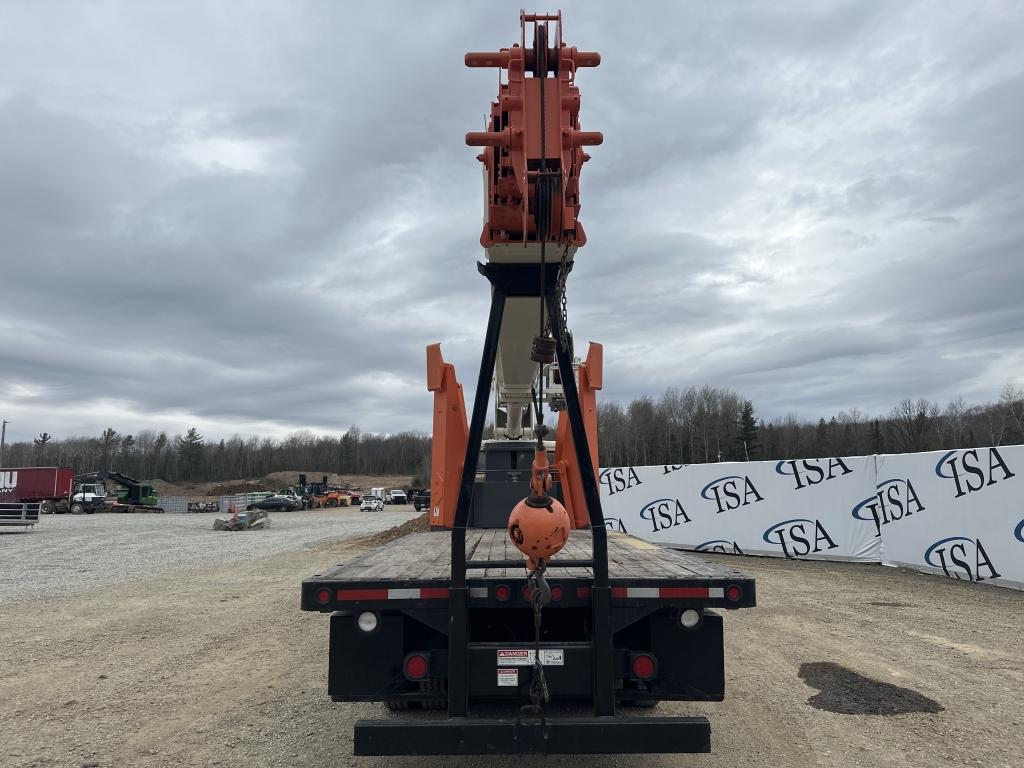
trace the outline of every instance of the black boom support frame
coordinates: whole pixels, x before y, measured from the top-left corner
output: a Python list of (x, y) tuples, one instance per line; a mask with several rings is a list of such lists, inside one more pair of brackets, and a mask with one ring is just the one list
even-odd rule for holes
[[(354, 727), (354, 754), (362, 755), (590, 754), (601, 753), (669, 753), (710, 751), (710, 722), (704, 717), (624, 717), (615, 715), (615, 674), (606, 529), (568, 345), (555, 290), (558, 264), (488, 264), (477, 267), (492, 285), (492, 299), (451, 537), (451, 569), (449, 599), (448, 666), (448, 719), (419, 722), (401, 719), (359, 720)], [(466, 533), (506, 298), (514, 297), (541, 297), (548, 309), (569, 421), (592, 529), (592, 556), (591, 560), (553, 559), (551, 567), (592, 568), (591, 598), (592, 684), (594, 711), (590, 717), (543, 718), (538, 720), (483, 718), (469, 718), (469, 618), (467, 570), (523, 565), (522, 561), (466, 559)]]
[[(452, 532), (451, 584), (449, 602), (449, 632), (448, 713), (451, 718), (465, 718), (468, 710), (468, 594), (466, 580), (467, 569), (493, 567), (489, 561), (466, 561), (466, 529), (472, 498), (506, 298), (515, 297), (539, 297), (546, 303), (556, 344), (556, 353), (575, 450), (591, 524), (593, 547), (591, 561), (555, 560), (551, 565), (559, 567), (593, 567), (592, 589), (593, 689), (595, 716), (615, 715), (615, 701), (611, 614), (611, 594), (608, 575), (607, 534), (573, 369), (572, 353), (563, 342), (567, 338), (555, 293), (559, 263), (478, 264), (478, 269), (492, 284), (492, 298)], [(540, 285), (544, 285), (544, 296), (540, 296)], [(541, 281), (542, 268), (546, 273)]]

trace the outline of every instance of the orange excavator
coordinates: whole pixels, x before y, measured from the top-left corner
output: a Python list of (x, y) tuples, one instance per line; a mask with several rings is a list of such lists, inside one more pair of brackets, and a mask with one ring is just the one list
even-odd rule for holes
[[(355, 724), (353, 748), (358, 755), (698, 752), (710, 751), (710, 724), (705, 717), (621, 717), (617, 707), (651, 707), (664, 700), (719, 701), (724, 694), (723, 610), (755, 605), (754, 581), (736, 571), (606, 529), (598, 488), (596, 392), (602, 388), (602, 347), (591, 343), (583, 360), (576, 358), (566, 316), (566, 282), (586, 238), (580, 219), (580, 180), (589, 147), (601, 144), (602, 134), (581, 130), (578, 72), (600, 65), (600, 55), (565, 44), (561, 14), (521, 14), (519, 40), (501, 51), (466, 53), (466, 66), (497, 68), (500, 82), (483, 131), (467, 133), (466, 144), (480, 149), (485, 191), (484, 225), (480, 240), (487, 258), (476, 266), (489, 283), (491, 302), (472, 412), (468, 418), (462, 387), (437, 343), (427, 347), (427, 386), (434, 398), (430, 532), (413, 533), (303, 581), (302, 609), (331, 614), (328, 692), (335, 701), (384, 701), (391, 710), (445, 709), (447, 718), (418, 719), (406, 716), (360, 720)], [(593, 708), (589, 716), (567, 715), (558, 707), (583, 700)], [(482, 439), (493, 398), (494, 439)], [(485, 715), (484, 706), (505, 708), (499, 717)], [(639, 490), (636, 503), (652, 502)]]

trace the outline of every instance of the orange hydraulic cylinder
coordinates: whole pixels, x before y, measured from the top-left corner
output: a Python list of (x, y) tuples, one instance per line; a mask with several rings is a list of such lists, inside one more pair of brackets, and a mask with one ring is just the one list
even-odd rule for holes
[(430, 526), (452, 528), (468, 438), (468, 423), (462, 386), (458, 383), (453, 365), (444, 361), (439, 343), (427, 346), (427, 389), (434, 393), (434, 404), (431, 472), (431, 501), (429, 520)]

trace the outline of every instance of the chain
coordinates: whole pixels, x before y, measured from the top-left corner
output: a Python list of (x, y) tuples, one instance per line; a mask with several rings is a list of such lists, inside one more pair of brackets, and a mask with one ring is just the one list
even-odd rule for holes
[(568, 334), (567, 304), (566, 295), (566, 288), (567, 276), (570, 269), (568, 258), (569, 243), (567, 243), (564, 247), (560, 260), (558, 273), (556, 280), (555, 295), (561, 309), (561, 324), (558, 335), (561, 345), (566, 349), (570, 349)]
[(542, 662), (541, 641), (542, 609), (551, 600), (551, 590), (544, 577), (546, 566), (541, 560), (538, 567), (529, 573), (527, 580), (534, 616), (534, 661), (529, 693), (531, 703), (520, 708), (520, 716), (538, 717), (542, 725), (546, 725), (545, 715), (543, 705), (551, 699)]

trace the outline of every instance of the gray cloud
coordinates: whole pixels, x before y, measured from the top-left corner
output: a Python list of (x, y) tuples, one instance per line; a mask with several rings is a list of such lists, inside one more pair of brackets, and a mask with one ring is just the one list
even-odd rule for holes
[[(479, 166), (460, 137), (479, 126), (495, 89), (494, 74), (462, 67), (464, 51), (495, 49), (517, 38), (517, 6), (399, 3), (366, 11), (347, 5), (277, 3), (155, 5), (34, 3), (0, 8), (0, 330), (0, 414), (13, 421), (12, 436), (197, 425), (213, 436), (239, 431), (430, 429), (430, 399), (423, 382), (423, 346), (440, 340), (467, 385), (474, 382), (488, 292), (474, 268), (481, 215)], [(580, 73), (584, 127), (606, 133), (583, 175), (583, 218), (589, 238), (570, 281), (570, 317), (577, 337), (606, 343), (606, 396), (617, 400), (703, 382), (736, 387), (768, 417), (795, 411), (809, 419), (851, 407), (875, 413), (903, 397), (991, 399), (1006, 379), (1024, 380), (1023, 174), (1024, 15), (1016, 3), (945, 9), (914, 3), (657, 6), (624, 16), (621, 5), (572, 4), (565, 8), (569, 43), (603, 52), (602, 67)]]

